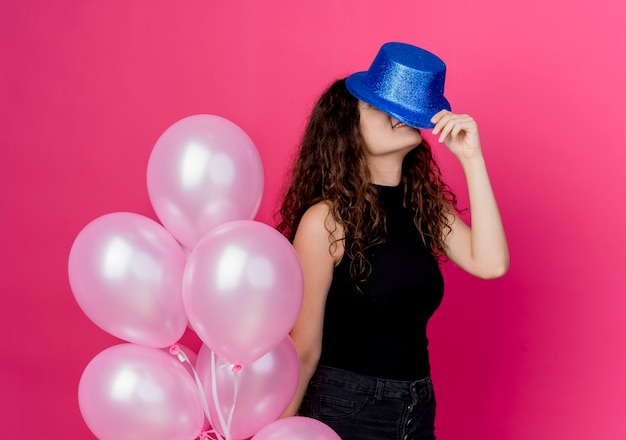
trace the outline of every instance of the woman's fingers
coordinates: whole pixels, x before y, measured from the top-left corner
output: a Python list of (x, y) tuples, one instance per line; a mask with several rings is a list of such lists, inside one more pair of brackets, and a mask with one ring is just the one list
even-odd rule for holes
[(439, 142), (442, 142), (449, 136), (456, 138), (462, 131), (469, 132), (475, 131), (476, 125), (473, 119), (468, 115), (460, 115), (454, 114), (446, 110), (442, 110), (435, 115), (431, 120), (436, 125), (431, 132), (435, 135), (439, 134)]

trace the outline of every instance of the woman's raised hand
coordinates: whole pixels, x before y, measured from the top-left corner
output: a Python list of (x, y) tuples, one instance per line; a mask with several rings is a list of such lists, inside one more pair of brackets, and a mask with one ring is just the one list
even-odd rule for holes
[(431, 120), (435, 125), (432, 131), (433, 135), (439, 135), (438, 142), (443, 142), (449, 149), (459, 160), (476, 158), (482, 156), (480, 140), (477, 124), (472, 117), (466, 114), (455, 114), (447, 110), (442, 110), (433, 116)]

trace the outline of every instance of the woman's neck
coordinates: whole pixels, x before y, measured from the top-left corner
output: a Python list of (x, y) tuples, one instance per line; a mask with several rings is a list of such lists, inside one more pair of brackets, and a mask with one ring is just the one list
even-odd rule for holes
[(372, 183), (384, 186), (396, 186), (400, 183), (402, 174), (402, 158), (385, 156), (380, 156), (376, 157), (368, 157), (368, 167), (371, 175)]

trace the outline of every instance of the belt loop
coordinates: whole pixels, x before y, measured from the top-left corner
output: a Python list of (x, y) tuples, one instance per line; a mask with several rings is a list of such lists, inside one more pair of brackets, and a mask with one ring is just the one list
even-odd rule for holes
[(376, 381), (376, 385), (373, 398), (373, 402), (374, 404), (378, 404), (382, 400), (385, 386), (385, 381), (382, 379), (377, 378)]

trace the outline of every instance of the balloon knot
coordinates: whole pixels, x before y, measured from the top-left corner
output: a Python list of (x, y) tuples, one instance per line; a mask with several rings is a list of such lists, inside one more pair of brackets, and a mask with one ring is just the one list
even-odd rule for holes
[(198, 440), (211, 440), (211, 438), (209, 435), (209, 431), (207, 430), (203, 431), (202, 431), (198, 437)]
[(170, 350), (170, 354), (176, 356), (180, 351), (180, 347), (177, 345), (175, 344), (171, 346), (169, 352)]
[(238, 373), (240, 370), (241, 372), (242, 366), (238, 364), (234, 364), (236, 365), (233, 365), (232, 370), (233, 373)]

